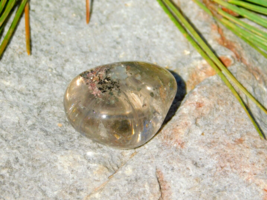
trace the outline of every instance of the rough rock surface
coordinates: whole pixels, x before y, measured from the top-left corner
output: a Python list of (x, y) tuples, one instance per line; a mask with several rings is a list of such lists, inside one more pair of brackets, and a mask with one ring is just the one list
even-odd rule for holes
[[(243, 110), (226, 86), (200, 56), (182, 36), (155, 1), (151, 0), (94, 0), (93, 13), (90, 25), (85, 24), (84, 2), (71, 0), (57, 1), (31, 0), (32, 57), (26, 56), (24, 45), (24, 26), (21, 22), (0, 63), (0, 110), (0, 199), (106, 199), (110, 200), (125, 199), (157, 199), (166, 200), (189, 199), (267, 199), (267, 143), (260, 138)], [(106, 147), (93, 142), (75, 131), (66, 119), (62, 102), (65, 90), (70, 80), (81, 72), (98, 65), (125, 60), (140, 60), (166, 66), (175, 73), (180, 89), (169, 116), (169, 120), (152, 140), (138, 149), (122, 151)], [(267, 107), (267, 75), (266, 60), (242, 41), (220, 27), (191, 1), (181, 0), (176, 2), (182, 9), (237, 78)], [(243, 96), (262, 129), (267, 134), (267, 117)], [(177, 110), (186, 88), (188, 93)]]

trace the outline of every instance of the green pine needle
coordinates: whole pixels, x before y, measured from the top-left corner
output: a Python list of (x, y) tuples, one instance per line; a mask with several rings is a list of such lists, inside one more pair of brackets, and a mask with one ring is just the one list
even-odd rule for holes
[(265, 14), (266, 16), (267, 12), (267, 8), (260, 6), (255, 5), (248, 3), (238, 0), (228, 0), (229, 3), (233, 4), (246, 8), (255, 12), (262, 13), (260, 14)]
[(225, 73), (232, 82), (242, 91), (262, 110), (267, 114), (267, 110), (243, 87), (236, 79), (231, 73), (222, 63), (219, 59), (213, 52), (210, 48), (203, 40), (195, 29), (191, 25), (188, 21), (182, 14), (176, 6), (169, 0), (157, 0), (160, 5), (177, 27), (182, 33), (186, 38), (200, 54), (213, 68), (224, 82), (229, 88), (233, 94), (237, 99), (247, 114), (251, 121), (261, 138), (265, 138), (264, 134), (263, 134), (258, 125), (240, 96), (227, 78), (224, 74)]
[(267, 28), (267, 19), (264, 18), (258, 15), (257, 14), (243, 8), (241, 8), (226, 2), (222, 0), (212, 0), (215, 2), (226, 8), (231, 10), (240, 15), (266, 28)]
[(1, 0), (0, 5), (0, 14), (1, 14), (7, 2), (7, 0)]
[(259, 5), (267, 7), (267, 1), (265, 0), (246, 0), (248, 1)]
[(16, 0), (10, 0), (7, 2), (6, 0), (2, 0), (0, 3), (0, 31), (3, 31), (5, 25), (8, 18), (12, 13), (12, 11), (17, 4), (18, 8), (12, 23), (11, 24), (8, 31), (3, 40), (0, 46), (0, 57), (1, 57), (14, 32), (16, 27), (23, 12), (26, 4), (29, 1), (27, 0), (23, 0), (16, 4)]
[[(235, 34), (242, 39), (256, 50), (266, 58), (267, 58), (267, 54), (266, 50), (267, 42), (266, 44), (267, 33), (258, 28), (251, 25), (228, 13), (224, 11), (218, 6), (214, 8), (214, 5), (212, 9), (212, 13), (204, 4), (199, 1), (201, 0), (193, 0), (194, 2), (208, 14), (214, 17), (214, 18), (225, 26)], [(238, 8), (235, 5), (234, 8)], [(228, 8), (230, 11), (234, 11)], [(254, 19), (254, 21), (256, 20), (258, 19)], [(258, 38), (260, 37), (261, 39)]]
[(15, 5), (16, 1), (17, 0), (10, 0), (7, 5), (5, 11), (4, 9), (4, 13), (1, 15), (0, 20), (0, 25), (1, 27), (6, 20), (7, 20), (8, 16), (10, 16), (11, 11)]
[(218, 14), (219, 14), (224, 17), (241, 26), (255, 34), (262, 37), (266, 39), (267, 37), (267, 33), (261, 30), (260, 29), (246, 23), (241, 20), (240, 19), (233, 16), (229, 14), (221, 9), (217, 9)]

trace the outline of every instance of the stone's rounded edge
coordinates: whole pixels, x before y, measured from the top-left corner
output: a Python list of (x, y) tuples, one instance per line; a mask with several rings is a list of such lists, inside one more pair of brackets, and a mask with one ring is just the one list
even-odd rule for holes
[[(164, 68), (152, 63), (135, 61), (126, 61), (124, 62), (116, 62), (108, 64), (98, 66), (85, 71), (77, 75), (69, 84), (65, 92), (64, 97), (63, 104), (64, 102), (64, 107), (67, 117), (74, 129), (90, 139), (98, 143), (114, 148), (124, 150), (128, 150), (138, 148), (150, 141), (154, 136), (160, 129), (169, 110), (172, 104), (176, 94), (177, 90), (177, 84), (175, 79), (171, 72)], [(102, 141), (97, 140), (93, 137), (86, 134), (78, 128), (74, 121), (73, 121), (69, 115), (69, 112), (71, 112), (68, 107), (66, 97), (71, 87), (71, 84), (75, 82), (78, 77), (83, 77), (87, 76), (86, 72), (91, 72), (95, 70), (97, 70), (96, 74), (97, 73), (103, 69), (109, 68), (110, 67), (112, 69), (120, 65), (124, 67), (130, 66), (133, 67), (137, 67), (144, 66), (147, 68), (148, 74), (151, 73), (157, 68), (158, 69), (160, 73), (159, 74), (163, 72), (166, 73), (165, 78), (163, 74), (159, 75), (159, 77), (164, 77), (166, 80), (166, 77), (170, 79), (167, 86), (163, 89), (167, 90), (166, 88), (170, 86), (172, 86), (172, 94), (170, 97), (169, 95), (165, 98), (168, 98), (168, 105), (163, 106), (167, 106), (167, 110), (163, 113), (162, 114), (164, 115), (161, 120), (159, 125), (145, 140), (140, 143), (133, 145), (134, 144), (126, 145), (117, 145), (113, 143), (109, 143), (106, 141), (100, 142)], [(78, 104), (76, 102), (70, 107), (74, 107)], [(80, 123), (81, 124), (84, 119), (82, 119)], [(152, 120), (152, 118), (150, 118), (150, 123)], [(98, 94), (96, 94), (96, 97), (98, 97)], [(100, 132), (96, 134), (101, 134)]]
[[(69, 114), (68, 113), (72, 111), (66, 107), (68, 106), (66, 105), (68, 102), (66, 99), (66, 95), (67, 97), (70, 89), (70, 87), (74, 81), (79, 75), (78, 74), (75, 78), (70, 81), (68, 85), (66, 90), (65, 91), (63, 99), (63, 105), (66, 116), (69, 122), (73, 128), (77, 131), (75, 125), (71, 119)], [(74, 104), (72, 107), (73, 107), (76, 105)]]

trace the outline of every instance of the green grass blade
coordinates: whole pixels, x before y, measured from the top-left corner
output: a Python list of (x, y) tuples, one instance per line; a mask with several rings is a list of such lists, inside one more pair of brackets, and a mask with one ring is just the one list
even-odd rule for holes
[(267, 20), (252, 12), (242, 8), (240, 8), (234, 5), (232, 5), (222, 0), (212, 0), (215, 2), (226, 8), (231, 10), (244, 17), (251, 20), (252, 21), (266, 28), (267, 28)]
[[(163, 9), (181, 32), (184, 36), (200, 54), (213, 68), (224, 82), (226, 84), (237, 99), (245, 111), (252, 122), (259, 135), (262, 137), (260, 138), (264, 138), (264, 136), (253, 117), (251, 115), (248, 109), (243, 101), (240, 96), (234, 88), (229, 81), (221, 71), (216, 65), (204, 51), (201, 47), (192, 37), (183, 27), (180, 23), (173, 15), (166, 6), (167, 4), (169, 8), (170, 2), (166, 0), (157, 0)], [(178, 19), (180, 19), (179, 16), (176, 15)], [(190, 34), (194, 35), (196, 34), (192, 33)], [(185, 26), (188, 28), (188, 27), (186, 24)], [(170, 10), (174, 11), (173, 9)], [(165, 2), (166, 4), (166, 5), (164, 4)]]
[(8, 31), (3, 40), (2, 44), (0, 46), (0, 56), (2, 56), (3, 52), (7, 45), (12, 35), (13, 34), (16, 27), (23, 12), (26, 4), (29, 1), (27, 0), (22, 0), (21, 4), (20, 4), (16, 14), (12, 23)]
[(266, 16), (267, 12), (267, 8), (260, 6), (255, 5), (248, 3), (238, 0), (228, 0), (229, 3), (240, 6), (253, 11), (256, 12), (263, 14), (265, 14)]
[(1, 15), (0, 20), (0, 26), (4, 25), (3, 24), (10, 14), (10, 13), (16, 2), (15, 0), (9, 0), (9, 1), (3, 14)]

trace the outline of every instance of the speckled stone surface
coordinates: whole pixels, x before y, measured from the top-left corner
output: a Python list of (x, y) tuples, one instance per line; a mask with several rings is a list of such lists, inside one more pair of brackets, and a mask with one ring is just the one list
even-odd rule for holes
[[(180, 199), (267, 199), (267, 155), (266, 142), (261, 140), (242, 108), (214, 72), (182, 36), (155, 1), (151, 0), (95, 0), (90, 25), (85, 24), (85, 2), (72, 0), (58, 1), (31, 0), (32, 57), (27, 56), (24, 49), (24, 23), (21, 22), (0, 63), (0, 150), (0, 199), (86, 199), (90, 200), (145, 199), (175, 200)], [(149, 143), (135, 150), (117, 150), (95, 143), (75, 131), (66, 119), (63, 106), (63, 95), (68, 84), (77, 74), (99, 65), (126, 60), (136, 60), (156, 63), (173, 71), (180, 88), (166, 123), (159, 132)], [(204, 36), (222, 60), (244, 85), (266, 106), (267, 88), (267, 75), (266, 60), (236, 37), (220, 27), (191, 1), (179, 0), (175, 1)], [(267, 134), (267, 118), (249, 100), (248, 104), (262, 129)], [(180, 106), (185, 90), (188, 92)]]

